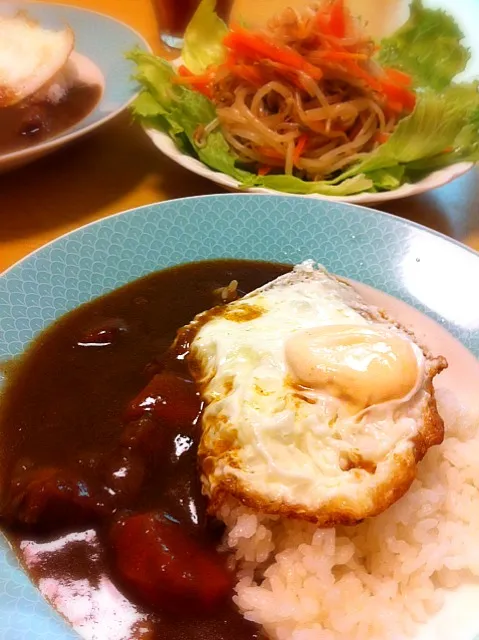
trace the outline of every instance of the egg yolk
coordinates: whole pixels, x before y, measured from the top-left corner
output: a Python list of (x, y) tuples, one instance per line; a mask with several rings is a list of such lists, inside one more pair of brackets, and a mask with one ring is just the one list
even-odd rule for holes
[(329, 325), (298, 332), (292, 335), (285, 344), (287, 366), (296, 383), (313, 390), (323, 390), (354, 405), (354, 410), (361, 410), (372, 405), (402, 398), (412, 391), (417, 383), (418, 373), (418, 360), (412, 344), (405, 338), (387, 328), (355, 325)]

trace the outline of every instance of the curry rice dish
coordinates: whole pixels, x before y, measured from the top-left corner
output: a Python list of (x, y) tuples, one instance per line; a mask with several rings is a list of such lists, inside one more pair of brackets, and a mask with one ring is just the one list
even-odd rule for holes
[[(478, 498), (479, 479), (474, 460), (478, 453), (477, 418), (466, 413), (450, 395), (434, 396), (433, 379), (447, 363), (418, 344), (413, 335), (379, 310), (366, 304), (351, 286), (309, 261), (295, 267), (250, 261), (223, 260), (184, 265), (147, 276), (71, 312), (42, 334), (18, 363), (9, 366), (1, 418), (1, 521), (4, 531), (41, 591), (84, 637), (219, 639), (269, 637), (284, 640), (381, 640), (409, 636), (441, 606), (445, 590), (479, 574), (476, 546), (479, 524), (472, 505)], [(99, 585), (110, 584), (118, 604), (106, 612), (98, 597)], [(84, 608), (70, 606), (81, 582)]]

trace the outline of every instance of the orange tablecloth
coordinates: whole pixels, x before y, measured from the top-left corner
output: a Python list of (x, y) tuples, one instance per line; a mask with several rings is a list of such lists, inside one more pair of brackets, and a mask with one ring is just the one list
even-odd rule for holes
[[(221, 192), (221, 188), (187, 172), (162, 156), (152, 145), (137, 125), (132, 125), (128, 114), (123, 114), (90, 137), (22, 169), (0, 176), (0, 271), (48, 241), (84, 224), (122, 210), (157, 201), (195, 195)], [(415, 221), (442, 232), (479, 250), (479, 172), (475, 170), (453, 183), (429, 194), (386, 204), (382, 209)], [(160, 46), (158, 31), (151, 0), (63, 0), (69, 3), (106, 13), (126, 22), (143, 34), (157, 51)], [(251, 11), (258, 4), (251, 0), (241, 0), (241, 4), (251, 3)]]

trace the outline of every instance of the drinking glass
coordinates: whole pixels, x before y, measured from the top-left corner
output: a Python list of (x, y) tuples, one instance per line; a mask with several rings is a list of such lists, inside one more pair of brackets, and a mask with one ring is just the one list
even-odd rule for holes
[[(153, 0), (158, 19), (161, 39), (164, 44), (171, 48), (178, 49), (182, 48), (182, 41), (183, 35), (188, 24), (195, 12), (201, 0)], [(216, 5), (216, 13), (226, 22), (228, 21), (232, 6), (233, 0), (217, 0)]]

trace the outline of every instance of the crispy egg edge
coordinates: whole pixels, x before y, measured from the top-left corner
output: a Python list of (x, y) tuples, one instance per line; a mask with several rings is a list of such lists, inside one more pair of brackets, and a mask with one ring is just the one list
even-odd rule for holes
[[(422, 387), (428, 395), (422, 410), (421, 429), (409, 440), (412, 446), (401, 453), (391, 451), (383, 464), (387, 464), (387, 480), (369, 489), (366, 498), (360, 501), (340, 495), (326, 502), (318, 509), (308, 509), (303, 505), (265, 499), (261, 494), (250, 489), (240, 478), (230, 473), (222, 473), (212, 488), (209, 477), (218, 466), (219, 460), (233, 468), (239, 468), (237, 451), (241, 448), (235, 440), (236, 429), (230, 424), (227, 440), (217, 440), (213, 449), (206, 448), (201, 437), (198, 455), (203, 492), (209, 499), (208, 513), (215, 515), (233, 498), (248, 507), (262, 513), (307, 521), (326, 528), (341, 525), (355, 525), (367, 518), (377, 516), (401, 498), (407, 491), (416, 477), (417, 466), (432, 446), (441, 444), (444, 438), (444, 424), (437, 408), (433, 383), (434, 377), (447, 367), (447, 360), (442, 356), (434, 357), (425, 346), (419, 343), (414, 333), (389, 316), (385, 310), (365, 306), (356, 310), (370, 320), (394, 326), (409, 337), (421, 350), (425, 358), (425, 377)], [(227, 305), (210, 309), (201, 314), (188, 326), (195, 327), (197, 333), (212, 317), (225, 316), (230, 312)], [(361, 299), (353, 286), (344, 279), (325, 272), (351, 294)], [(243, 298), (273, 286), (276, 280), (254, 291)], [(294, 278), (295, 270), (281, 277), (287, 281), (288, 277)], [(211, 374), (200, 385), (200, 391), (211, 379)], [(199, 377), (198, 364), (195, 363), (194, 377)], [(251, 318), (245, 317), (235, 321), (244, 321)]]

